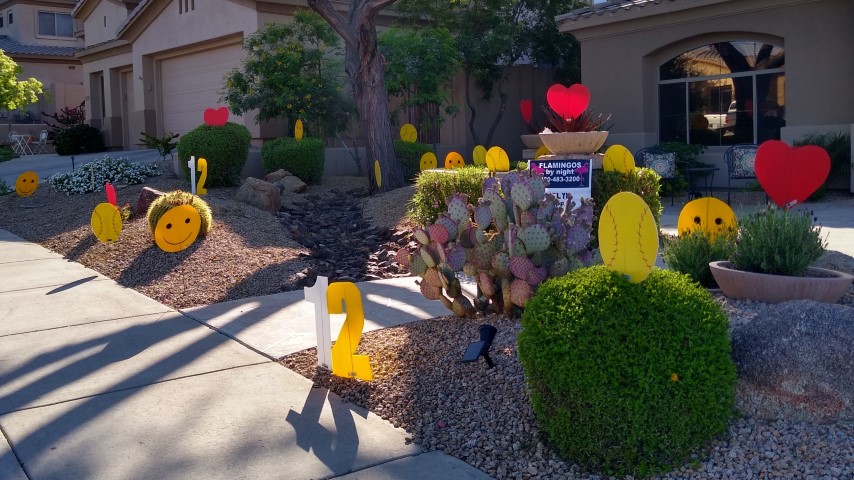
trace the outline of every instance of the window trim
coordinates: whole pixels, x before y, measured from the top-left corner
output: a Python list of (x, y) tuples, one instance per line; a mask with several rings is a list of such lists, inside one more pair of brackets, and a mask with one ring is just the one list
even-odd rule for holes
[[(35, 17), (36, 26), (35, 37), (38, 38), (63, 39), (74, 40), (74, 27), (73, 18), (70, 13), (46, 10), (37, 10)], [(66, 36), (52, 35), (40, 33), (39, 28), (39, 14), (43, 14), (42, 13), (54, 15), (54, 28), (56, 33), (57, 29), (57, 15), (67, 15), (71, 21), (71, 36)]]

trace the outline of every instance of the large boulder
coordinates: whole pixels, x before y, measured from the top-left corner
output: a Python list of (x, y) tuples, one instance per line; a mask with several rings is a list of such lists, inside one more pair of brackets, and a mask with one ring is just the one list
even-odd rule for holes
[(287, 177), (294, 175), (290, 172), (284, 169), (280, 169), (266, 175), (264, 179), (265, 181), (270, 183), (274, 183), (281, 179)]
[(281, 192), (285, 192), (302, 193), (306, 191), (307, 185), (301, 180), (295, 176), (286, 176), (272, 183), (279, 187)]
[(139, 194), (133, 213), (133, 216), (137, 218), (146, 216), (149, 206), (158, 198), (166, 194), (164, 192), (148, 187), (143, 187)]
[(279, 187), (268, 182), (249, 176), (237, 192), (237, 199), (242, 202), (270, 212), (277, 212), (280, 207), (280, 202)]
[(782, 419), (818, 423), (854, 420), (854, 312), (854, 308), (836, 304), (828, 304), (804, 300), (796, 300), (770, 306), (751, 321), (735, 329), (732, 334), (732, 354), (738, 370), (737, 407), (744, 415), (769, 420)]

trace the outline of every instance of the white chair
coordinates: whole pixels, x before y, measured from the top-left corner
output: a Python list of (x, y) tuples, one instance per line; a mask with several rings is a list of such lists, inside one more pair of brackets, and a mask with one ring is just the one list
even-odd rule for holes
[(15, 131), (10, 131), (8, 135), (8, 139), (15, 154), (22, 155), (23, 151), (24, 151), (23, 147), (20, 142), (21, 136)]
[(48, 139), (48, 130), (42, 130), (39, 135), (39, 140), (32, 144), (32, 154), (35, 155), (41, 153), (45, 151)]

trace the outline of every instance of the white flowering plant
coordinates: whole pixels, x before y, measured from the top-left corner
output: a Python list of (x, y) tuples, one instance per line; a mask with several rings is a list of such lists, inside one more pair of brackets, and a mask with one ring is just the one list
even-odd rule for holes
[(155, 165), (138, 164), (131, 163), (127, 157), (113, 157), (106, 155), (102, 158), (86, 164), (72, 172), (63, 172), (54, 174), (48, 179), (48, 183), (54, 188), (67, 194), (81, 194), (104, 190), (104, 184), (108, 181), (114, 184), (137, 184), (144, 183), (147, 178), (160, 175), (160, 173)]

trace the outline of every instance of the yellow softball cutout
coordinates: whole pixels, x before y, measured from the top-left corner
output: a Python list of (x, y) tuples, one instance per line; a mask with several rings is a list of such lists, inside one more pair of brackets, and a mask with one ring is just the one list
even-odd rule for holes
[(620, 192), (610, 198), (604, 207), (599, 219), (598, 235), (600, 252), (604, 263), (609, 269), (626, 275), (631, 283), (638, 283), (646, 279), (655, 264), (659, 244), (656, 224), (651, 210), (641, 197), (631, 192)]
[(627, 173), (635, 170), (635, 161), (631, 152), (625, 147), (621, 145), (613, 145), (605, 151), (603, 162), (603, 171), (615, 171), (621, 173)]
[(476, 145), (473, 150), (473, 161), (475, 165), (482, 166), (486, 166), (486, 159), (487, 151), (485, 147), (481, 145)]
[(463, 157), (457, 152), (452, 151), (447, 154), (445, 159), (444, 166), (445, 169), (455, 169), (463, 167), (465, 164)]
[(122, 219), (119, 210), (113, 205), (107, 202), (103, 202), (96, 206), (92, 213), (90, 222), (94, 234), (99, 241), (103, 243), (110, 243), (118, 241), (122, 231)]
[(172, 253), (181, 251), (189, 247), (196, 239), (200, 233), (201, 225), (201, 218), (197, 210), (192, 205), (180, 205), (171, 208), (159, 219), (155, 227), (154, 236), (155, 242), (160, 249)]
[(304, 130), (303, 123), (301, 119), (297, 119), (295, 123), (295, 139), (298, 141), (302, 139), (304, 134)]
[(375, 159), (374, 170), (375, 177), (376, 183), (378, 188), (382, 188), (381, 187), (382, 180), (380, 163), (376, 160)]
[(725, 202), (713, 197), (706, 197), (691, 201), (685, 205), (681, 211), (678, 219), (677, 228), (679, 235), (698, 229), (702, 229), (708, 232), (712, 238), (729, 229), (735, 229), (737, 225), (735, 213)]
[(487, 151), (486, 160), (487, 168), (491, 171), (496, 171), (505, 172), (510, 170), (510, 163), (508, 155), (501, 147), (493, 146)]
[(402, 126), (400, 130), (400, 136), (401, 140), (408, 143), (412, 143), (416, 142), (417, 136), (417, 131), (414, 125), (407, 123)]
[(438, 164), (438, 160), (436, 156), (433, 152), (427, 152), (422, 155), (420, 162), (420, 171), (437, 168)]
[(536, 159), (544, 155), (551, 155), (551, 153), (548, 149), (548, 148), (543, 145), (538, 148), (535, 154), (535, 159)]
[(27, 171), (20, 174), (16, 179), (15, 188), (17, 194), (22, 197), (26, 197), (32, 195), (37, 189), (39, 182), (38, 175), (33, 171)]

